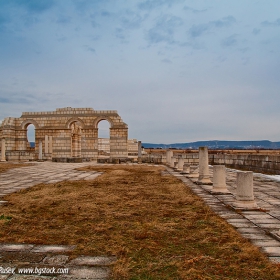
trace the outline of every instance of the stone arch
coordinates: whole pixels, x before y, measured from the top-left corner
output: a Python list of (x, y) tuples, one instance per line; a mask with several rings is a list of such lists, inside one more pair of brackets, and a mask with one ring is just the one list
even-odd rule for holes
[(66, 123), (66, 128), (71, 130), (71, 136), (70, 134), (71, 144), (71, 148), (70, 146), (71, 152), (71, 157), (75, 158), (79, 158), (81, 157), (82, 143), (82, 129), (84, 129), (85, 125), (83, 121), (80, 118), (76, 117), (71, 117)]
[(105, 116), (100, 116), (96, 118), (93, 122), (93, 128), (97, 129), (98, 127), (99, 122), (103, 120), (105, 120), (109, 122), (110, 126), (110, 128), (113, 128), (114, 124), (113, 120), (109, 117)]
[[(39, 127), (39, 124), (33, 119), (26, 119), (21, 123), (20, 128), (22, 129), (18, 131), (18, 135), (20, 135), (21, 140), (18, 141), (17, 145), (17, 149), (20, 150), (26, 150), (31, 148), (28, 137), (28, 127), (29, 125), (33, 125), (35, 129), (34, 134), (35, 132), (34, 139), (35, 144), (36, 142), (36, 129), (40, 128)], [(35, 146), (36, 148), (36, 143)]]
[(66, 128), (70, 129), (72, 124), (76, 122), (78, 122), (82, 129), (86, 128), (85, 127), (85, 124), (84, 123), (81, 119), (76, 117), (73, 117), (69, 119), (66, 123)]
[(39, 127), (38, 123), (34, 120), (32, 119), (27, 119), (21, 123), (21, 129), (27, 129), (28, 125), (33, 124), (35, 128), (36, 129), (40, 128)]

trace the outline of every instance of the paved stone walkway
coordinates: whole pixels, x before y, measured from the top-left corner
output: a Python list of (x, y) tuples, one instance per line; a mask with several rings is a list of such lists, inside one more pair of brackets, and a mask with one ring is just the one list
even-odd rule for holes
[[(270, 176), (256, 173), (254, 173), (254, 180), (253, 178), (255, 200), (260, 209), (251, 211), (247, 210), (243, 211), (238, 209), (234, 209), (233, 202), (235, 201), (236, 185), (236, 178), (237, 170), (227, 169), (226, 174), (227, 186), (230, 194), (212, 194), (210, 191), (213, 186), (205, 185), (199, 185), (195, 184), (197, 179), (196, 175), (192, 178), (181, 174), (178, 171), (168, 168), (168, 172), (180, 179), (209, 205), (213, 211), (223, 218), (237, 230), (243, 236), (248, 239), (265, 253), (272, 262), (280, 263), (280, 236), (277, 234), (280, 229), (280, 182)], [(210, 168), (210, 175), (212, 175), (212, 168)]]
[(76, 171), (77, 168), (90, 165), (90, 162), (80, 163), (64, 163), (42, 162), (37, 162), (30, 164), (30, 166), (11, 169), (4, 173), (0, 173), (0, 204), (1, 202), (1, 198), (7, 194), (12, 193), (20, 189), (24, 189), (35, 185), (41, 183), (54, 183), (65, 180), (91, 180), (97, 177), (100, 174), (96, 172)]

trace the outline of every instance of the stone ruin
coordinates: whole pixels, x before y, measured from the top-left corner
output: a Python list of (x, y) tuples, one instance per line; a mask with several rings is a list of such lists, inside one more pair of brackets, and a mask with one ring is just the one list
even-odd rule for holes
[[(75, 108), (68, 107), (64, 108), (59, 108), (54, 111), (40, 112), (23, 112), (20, 118), (15, 118), (11, 117), (5, 118), (0, 127), (0, 136), (2, 140), (1, 151), (1, 161), (10, 160), (49, 160), (61, 162), (71, 162), (92, 161), (98, 159), (98, 123), (103, 120), (107, 120), (110, 125), (110, 131), (109, 148), (110, 152), (109, 161), (114, 162), (126, 161), (129, 157), (129, 150), (131, 156), (138, 157), (138, 144), (136, 140), (128, 140), (128, 127), (115, 110), (96, 111), (91, 108)], [(30, 144), (27, 138), (27, 127), (32, 123), (35, 128), (35, 149), (30, 148)]]

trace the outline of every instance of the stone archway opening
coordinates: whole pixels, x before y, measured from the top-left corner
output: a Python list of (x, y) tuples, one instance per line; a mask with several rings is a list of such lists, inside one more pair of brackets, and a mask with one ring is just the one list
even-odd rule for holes
[(26, 129), (27, 143), (26, 145), (27, 149), (35, 149), (35, 126), (31, 123), (27, 125)]
[(98, 155), (100, 158), (104, 158), (110, 157), (110, 127), (111, 127), (110, 123), (106, 120), (100, 120), (98, 123), (97, 127), (98, 131)]

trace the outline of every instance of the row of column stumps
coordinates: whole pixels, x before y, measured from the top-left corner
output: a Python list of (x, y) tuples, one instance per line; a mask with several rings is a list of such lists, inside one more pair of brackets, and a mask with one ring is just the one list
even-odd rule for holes
[[(210, 192), (214, 194), (229, 194), (226, 184), (226, 169), (224, 165), (213, 165), (213, 184), (210, 179), (208, 160), (208, 147), (199, 147), (199, 163), (198, 167), (199, 171), (198, 174), (196, 170), (197, 167), (190, 164), (184, 163), (184, 158), (177, 158), (173, 156), (173, 151), (169, 150), (167, 152), (166, 159), (169, 166), (180, 171), (189, 178), (198, 178), (195, 183), (199, 185), (214, 185), (210, 191)], [(237, 185), (235, 198), (236, 200), (232, 206), (239, 209), (244, 209), (249, 210), (254, 209), (258, 209), (257, 205), (254, 198), (253, 187), (253, 171), (238, 171), (237, 174), (236, 183)]]

